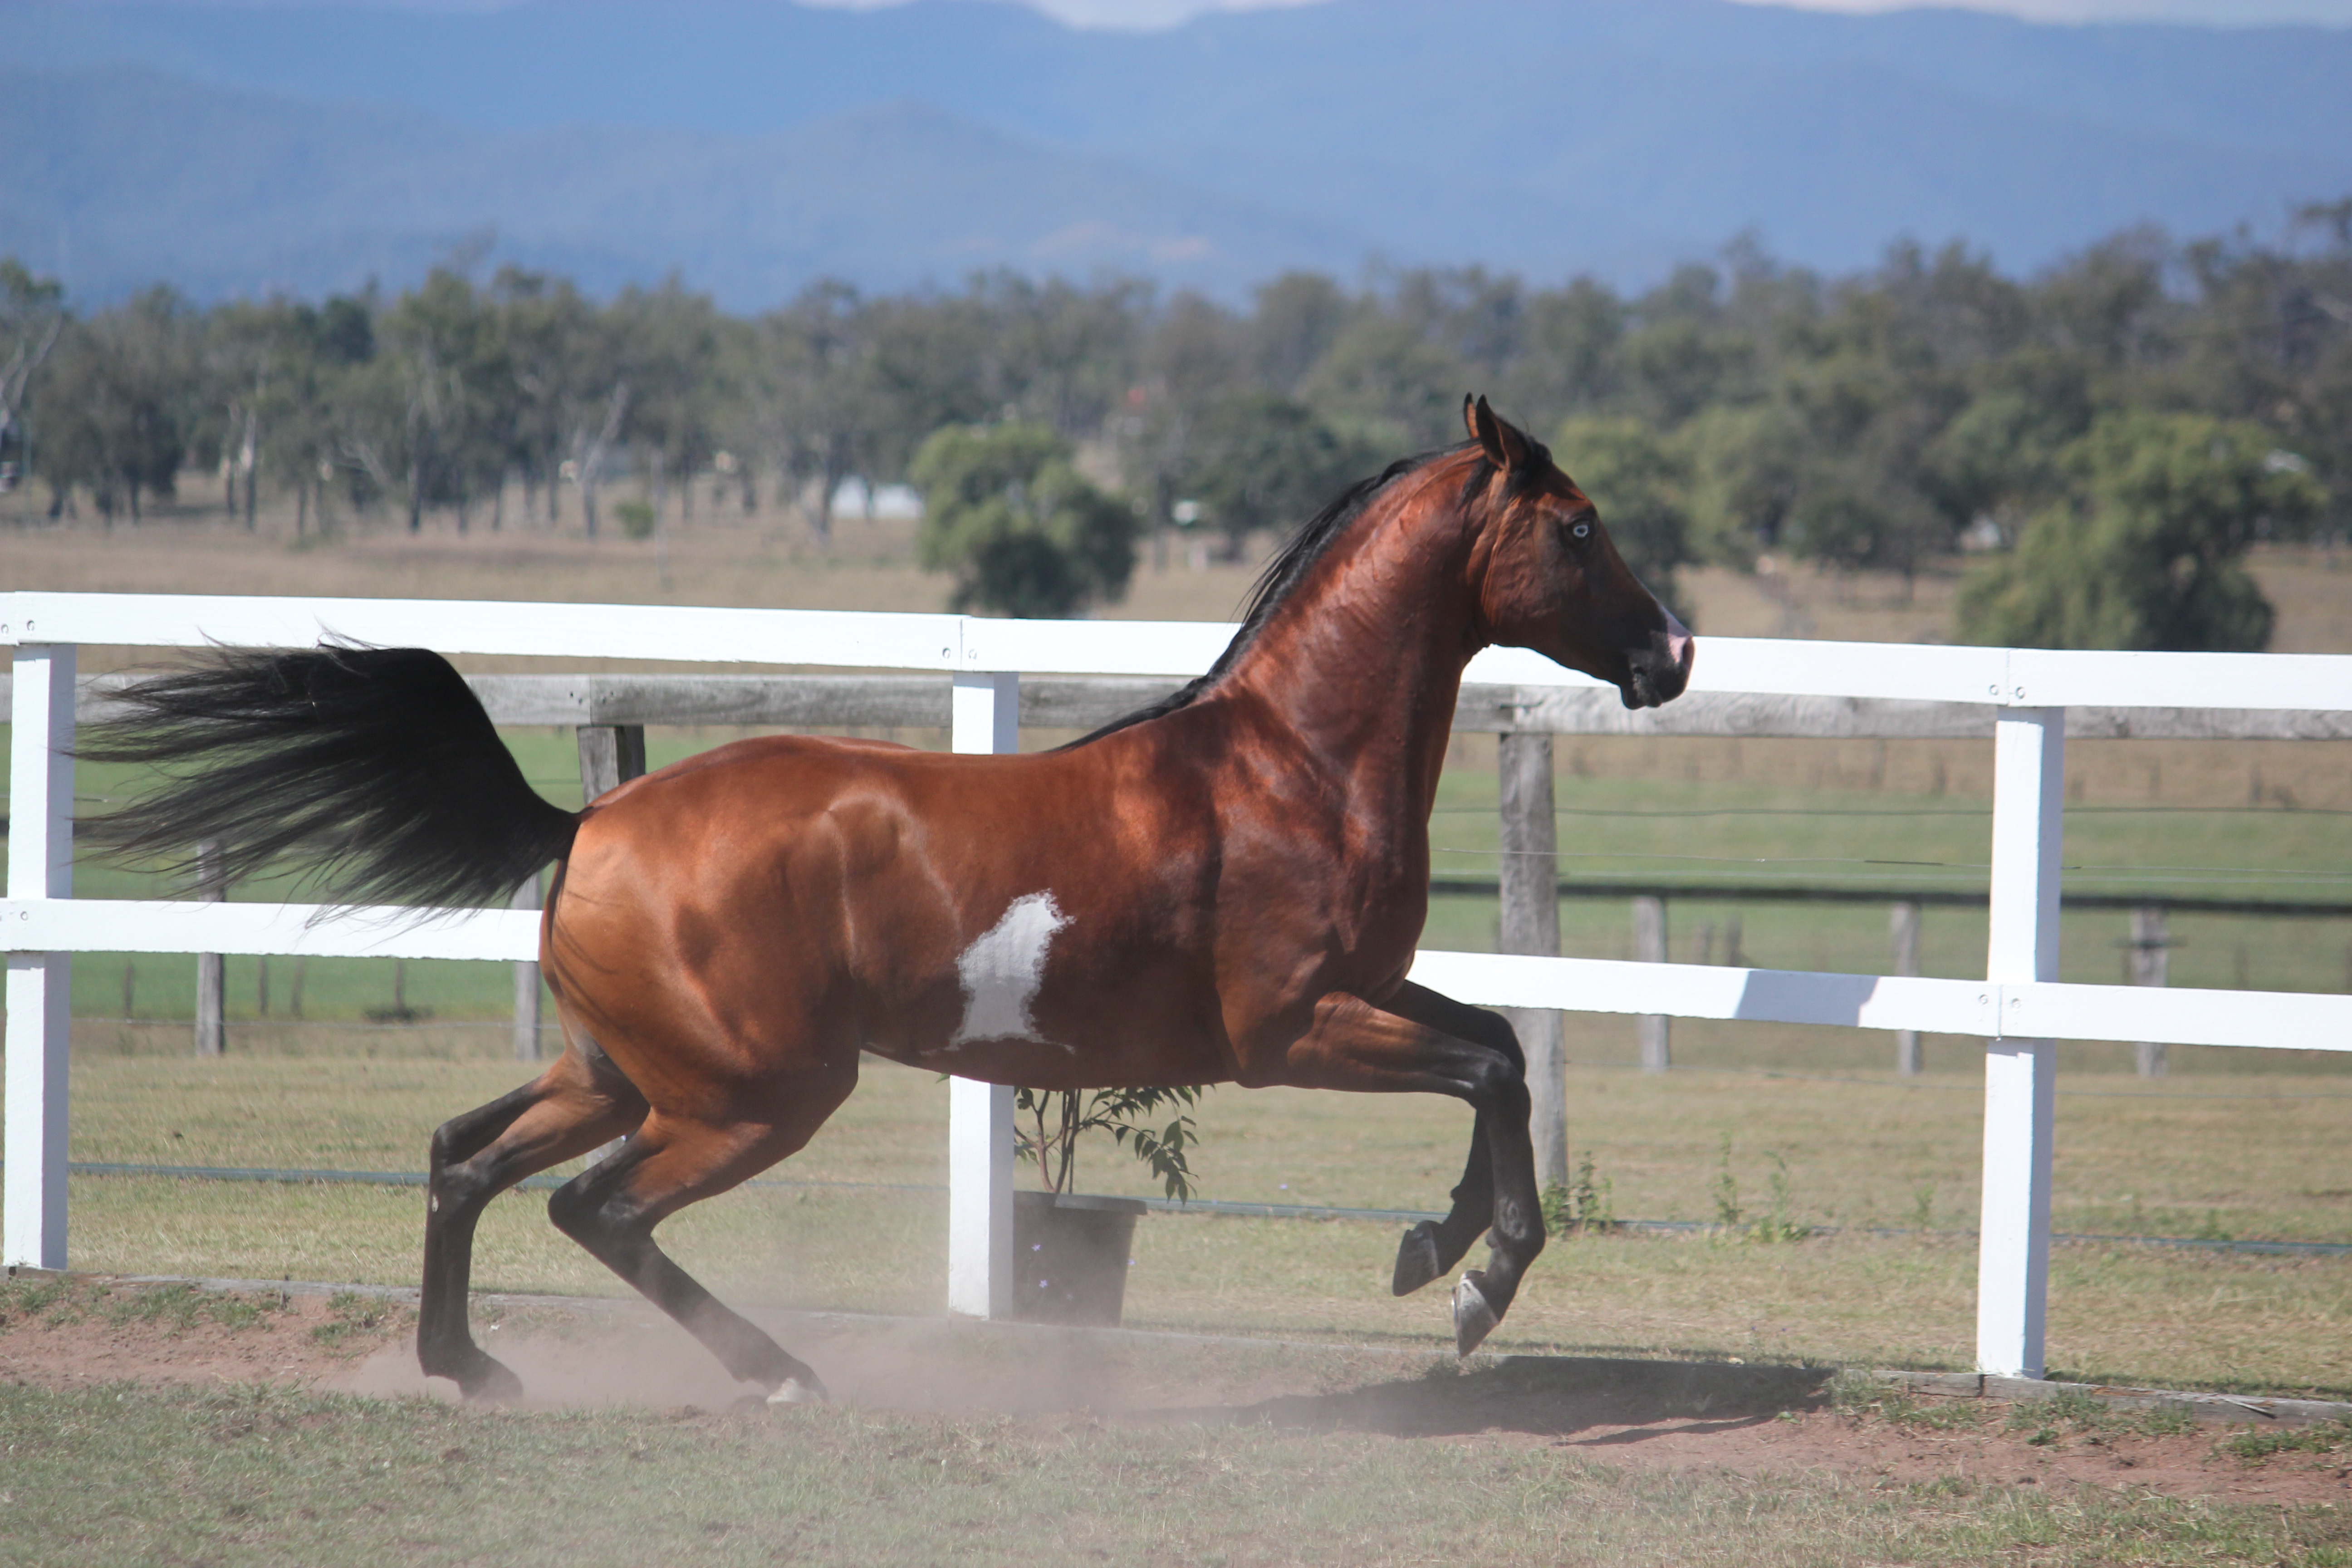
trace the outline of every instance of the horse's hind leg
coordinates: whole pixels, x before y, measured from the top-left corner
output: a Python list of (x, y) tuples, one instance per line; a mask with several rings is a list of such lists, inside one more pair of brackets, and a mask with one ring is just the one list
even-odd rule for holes
[(854, 1085), (854, 1071), (846, 1083), (799, 1086), (811, 1091), (775, 1120), (712, 1123), (655, 1110), (620, 1152), (586, 1171), (552, 1194), (548, 1210), (553, 1223), (694, 1335), (737, 1379), (761, 1386), (774, 1404), (824, 1397), (824, 1386), (812, 1369), (785, 1352), (766, 1333), (719, 1302), (660, 1248), (651, 1234), (662, 1219), (692, 1203), (725, 1191), (799, 1150)]
[(1400, 1245), (1392, 1278), (1392, 1292), (1400, 1298), (1450, 1272), (1492, 1224), (1494, 1213), (1494, 1164), (1487, 1131), (1487, 1114), (1481, 1110), (1475, 1117), (1472, 1140), (1463, 1177), (1452, 1191), (1450, 1211), (1442, 1221), (1421, 1221), (1407, 1231)]
[(420, 1364), (425, 1375), (451, 1377), (467, 1400), (511, 1398), (521, 1391), (511, 1371), (479, 1349), (469, 1334), (467, 1307), (472, 1245), (478, 1216), (492, 1197), (531, 1174), (592, 1149), (642, 1120), (645, 1101), (603, 1059), (591, 1042), (568, 1052), (538, 1079), (438, 1128), (432, 1141), (424, 1263), (417, 1342)]

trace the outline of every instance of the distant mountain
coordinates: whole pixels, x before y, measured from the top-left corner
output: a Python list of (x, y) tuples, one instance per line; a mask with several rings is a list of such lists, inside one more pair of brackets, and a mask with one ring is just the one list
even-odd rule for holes
[(199, 298), (285, 289), (307, 295), (407, 280), (477, 237), (495, 236), (498, 258), (561, 271), (597, 292), (678, 272), (736, 308), (764, 309), (818, 276), (845, 276), (877, 289), (943, 281), (993, 265), (1084, 278), (1108, 270), (1233, 291), (1287, 263), (1346, 268), (1366, 247), (1362, 237), (1252, 206), (1108, 158), (1052, 149), (916, 102), (877, 104), (787, 132), (751, 137), (595, 125), (529, 132), (459, 128), (405, 109), (313, 103), (192, 83), (132, 68), (57, 72), (0, 71), (0, 145), (15, 150), (0, 208), (0, 250), (66, 277), (79, 296), (110, 298), (162, 279)]
[(2352, 191), (2352, 31), (2313, 27), (2050, 26), (1952, 10), (1847, 16), (1697, 0), (1365, 0), (1202, 16), (1160, 34), (1080, 32), (1014, 5), (938, 0), (873, 11), (806, 8), (772, 0), (542, 0), (488, 12), (200, 4), (121, 5), (2, 1), (0, 244), (55, 268), (87, 295), (165, 276), (200, 293), (405, 279), (461, 235), (495, 225), (503, 256), (570, 269), (597, 288), (677, 269), (736, 306), (765, 305), (821, 272), (884, 287), (995, 264), (1076, 275), (1108, 267), (1228, 292), (1291, 264), (1352, 271), (1363, 259), (1484, 263), (1551, 279), (1579, 269), (1639, 281), (1751, 227), (1777, 255), (1832, 269), (1864, 265), (1895, 236), (1966, 239), (2021, 270), (2139, 221), (2192, 233), (2277, 222), (2289, 204)]

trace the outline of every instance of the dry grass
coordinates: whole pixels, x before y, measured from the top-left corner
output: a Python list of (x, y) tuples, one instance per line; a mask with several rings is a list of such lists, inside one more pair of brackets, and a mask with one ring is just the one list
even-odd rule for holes
[[(1972, 1224), (1980, 1137), (1976, 1084), (1956, 1074), (1907, 1089), (1859, 1072), (1800, 1079), (1698, 1071), (1656, 1078), (1589, 1067), (1571, 1075), (1572, 1134), (1625, 1217), (1712, 1219), (1726, 1135), (1743, 1209), (1762, 1212), (1776, 1152), (1788, 1161), (1791, 1220), (1909, 1228), (1924, 1216), (1939, 1237), (1844, 1235), (1780, 1246), (1714, 1237), (1598, 1237), (1558, 1242), (1532, 1274), (1499, 1347), (1951, 1367), (1971, 1361), (1975, 1246), (1955, 1233)], [(2176, 1078), (2147, 1096), (2135, 1080), (2068, 1074), (2060, 1104), (2057, 1206), (2061, 1231), (2189, 1234), (2207, 1226), (2243, 1235), (2352, 1241), (2352, 1192), (2336, 1185), (2345, 1079)], [(929, 1193), (850, 1186), (751, 1188), (686, 1211), (663, 1231), (682, 1259), (743, 1300), (921, 1313), (938, 1308), (944, 1251), (944, 1089), (928, 1074), (877, 1064), (841, 1112), (779, 1179), (930, 1185)], [(75, 1158), (114, 1162), (418, 1170), (431, 1125), (510, 1086), (522, 1069), (499, 1061), (123, 1058), (84, 1052), (76, 1062)], [(2291, 1258), (2071, 1244), (2057, 1250), (2052, 1295), (2053, 1365), (2089, 1380), (2236, 1388), (2352, 1391), (2352, 1258)], [(417, 1190), (76, 1178), (70, 1247), (74, 1267), (130, 1272), (413, 1284), (423, 1195)], [(1129, 1321), (1152, 1325), (1442, 1344), (1444, 1312), (1433, 1293), (1397, 1302), (1386, 1291), (1396, 1225), (1152, 1215), (1139, 1232)], [(1204, 1196), (1414, 1209), (1442, 1207), (1467, 1145), (1467, 1112), (1440, 1100), (1223, 1089), (1202, 1113)], [(477, 1282), (484, 1289), (612, 1294), (621, 1288), (544, 1222), (541, 1194), (497, 1202), (483, 1224)], [(1105, 1148), (1081, 1164), (1087, 1189), (1146, 1194), (1140, 1171)]]

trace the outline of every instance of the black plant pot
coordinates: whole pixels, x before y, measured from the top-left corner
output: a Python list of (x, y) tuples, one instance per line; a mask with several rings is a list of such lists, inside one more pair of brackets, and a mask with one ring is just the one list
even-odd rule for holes
[(1022, 1190), (1013, 1194), (1014, 1318), (1024, 1321), (1088, 1326), (1117, 1326), (1120, 1321), (1135, 1222), (1148, 1208), (1140, 1200)]

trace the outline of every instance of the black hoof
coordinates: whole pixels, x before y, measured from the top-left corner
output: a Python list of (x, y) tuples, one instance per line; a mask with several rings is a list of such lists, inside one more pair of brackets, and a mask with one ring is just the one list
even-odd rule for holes
[(462, 1385), (466, 1401), (469, 1404), (504, 1404), (520, 1399), (525, 1389), (520, 1378), (502, 1363), (486, 1357), (487, 1368), (471, 1384)]
[(1480, 1278), (1476, 1271), (1466, 1272), (1457, 1283), (1452, 1295), (1452, 1311), (1459, 1357), (1466, 1357), (1476, 1350), (1499, 1321), (1499, 1315), (1489, 1303), (1481, 1287)]
[(427, 1374), (450, 1376), (457, 1384), (461, 1397), (467, 1405), (509, 1403), (520, 1398), (524, 1391), (523, 1384), (517, 1375), (496, 1359), (477, 1352), (463, 1372), (437, 1372), (427, 1366)]
[(1399, 1297), (1408, 1295), (1438, 1278), (1444, 1271), (1436, 1240), (1437, 1227), (1433, 1222), (1423, 1221), (1406, 1232), (1400, 1245), (1392, 1279), (1392, 1293)]

